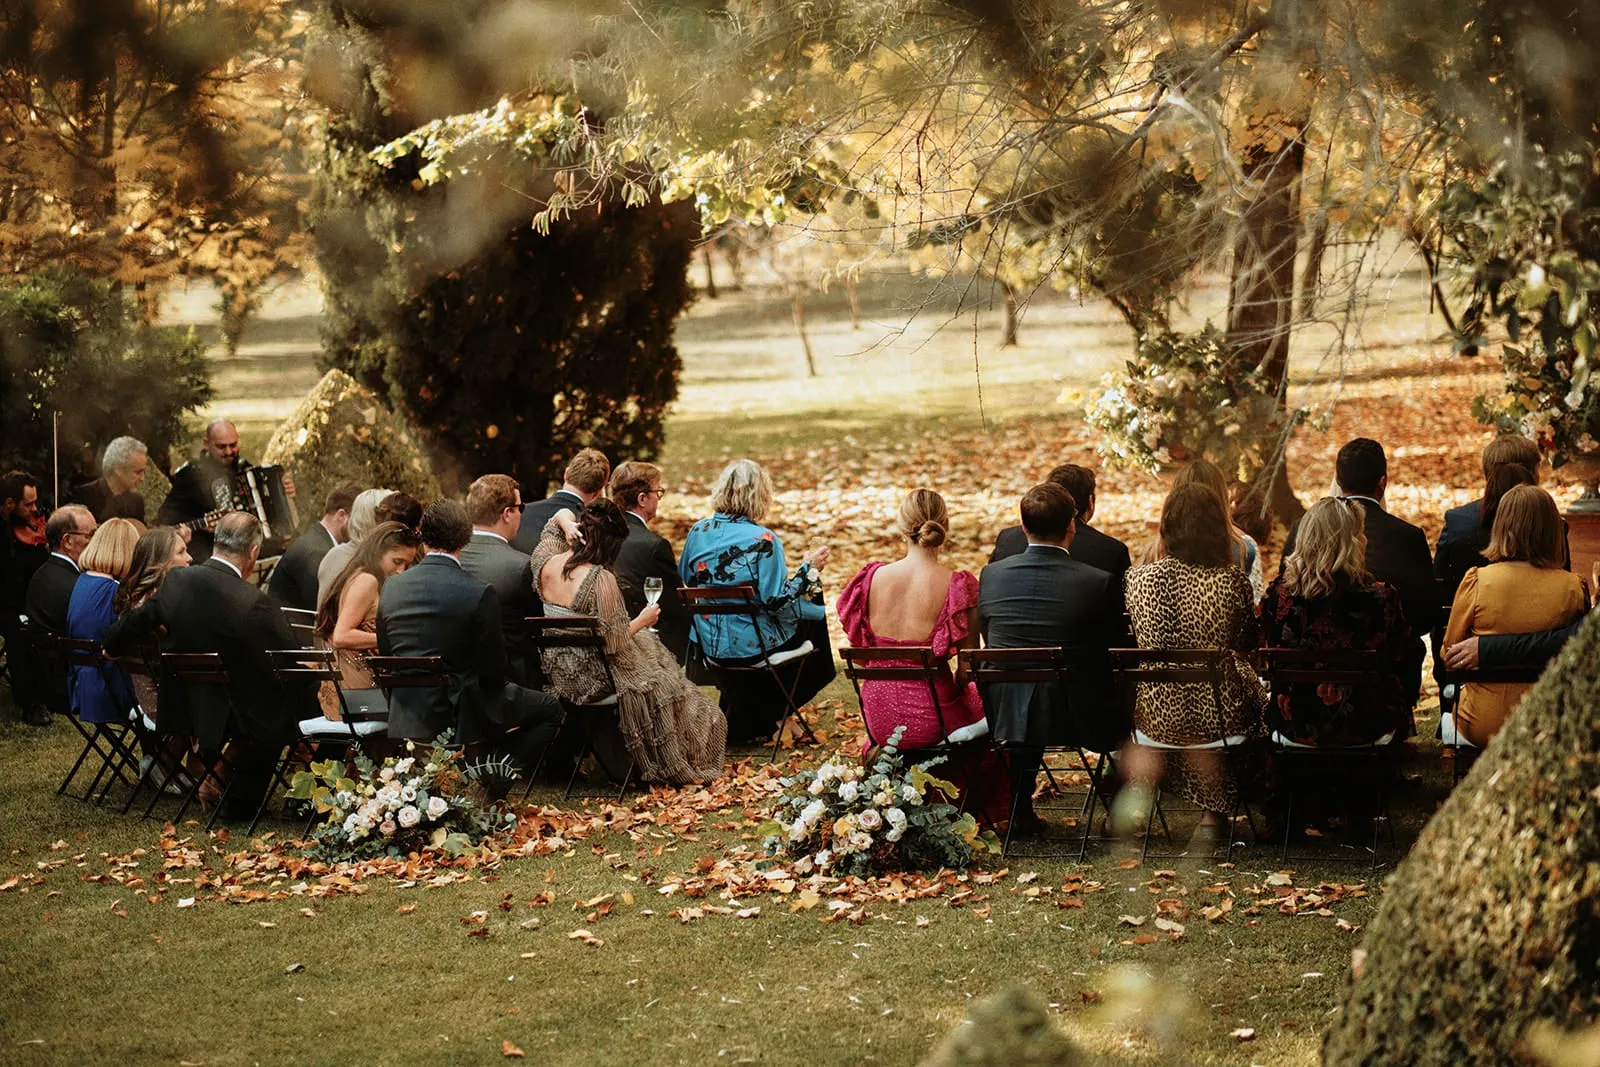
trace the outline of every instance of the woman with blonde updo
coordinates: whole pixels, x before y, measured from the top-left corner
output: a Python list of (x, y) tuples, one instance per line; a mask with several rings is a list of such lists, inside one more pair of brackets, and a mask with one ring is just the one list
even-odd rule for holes
[(975, 745), (974, 758), (955, 760), (939, 772), (965, 791), (974, 790), (967, 809), (999, 823), (1010, 815), (1005, 773), (989, 746), (983, 708), (975, 684), (950, 672), (949, 661), (960, 648), (977, 646), (979, 636), (975, 623), (979, 582), (970, 572), (952, 569), (940, 561), (940, 550), (948, 538), (949, 518), (944, 499), (932, 489), (915, 489), (901, 502), (897, 528), (908, 544), (903, 558), (892, 563), (870, 562), (849, 581), (838, 599), (838, 616), (852, 647), (931, 647), (939, 663), (936, 709), (928, 688), (922, 681), (879, 680), (862, 683), (861, 696), (869, 744), (885, 742), (897, 727), (905, 727), (901, 750), (915, 750), (940, 744), (948, 735)]

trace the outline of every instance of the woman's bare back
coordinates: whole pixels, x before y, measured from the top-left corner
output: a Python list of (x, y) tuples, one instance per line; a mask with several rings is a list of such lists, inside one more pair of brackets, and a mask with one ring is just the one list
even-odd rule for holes
[(879, 567), (873, 574), (868, 596), (868, 621), (873, 633), (881, 638), (899, 641), (925, 641), (929, 639), (947, 598), (953, 571), (941, 565), (913, 558), (908, 558)]

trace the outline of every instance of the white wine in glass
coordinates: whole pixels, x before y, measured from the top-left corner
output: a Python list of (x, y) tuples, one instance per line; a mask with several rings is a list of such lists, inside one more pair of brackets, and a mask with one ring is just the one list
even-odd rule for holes
[[(642, 587), (647, 603), (652, 606), (658, 603), (663, 593), (663, 580), (659, 577), (648, 577), (643, 580)], [(658, 632), (655, 626), (647, 628), (652, 632)]]

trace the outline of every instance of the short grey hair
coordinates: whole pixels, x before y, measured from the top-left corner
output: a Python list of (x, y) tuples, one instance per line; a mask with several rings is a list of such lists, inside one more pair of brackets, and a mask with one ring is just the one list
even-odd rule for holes
[(113, 439), (105, 448), (101, 462), (101, 475), (108, 475), (114, 471), (129, 469), (135, 456), (140, 455), (148, 455), (148, 448), (143, 442), (131, 436), (124, 435)]
[(347, 535), (351, 543), (359, 542), (377, 523), (376, 508), (386, 498), (394, 494), (396, 490), (384, 488), (366, 489), (357, 495), (351, 507)]
[(760, 465), (751, 460), (741, 458), (730, 463), (719, 476), (712, 490), (712, 504), (715, 511), (730, 515), (744, 517), (758, 523), (764, 519), (771, 506), (773, 495), (773, 487), (769, 476)]
[(241, 558), (262, 544), (264, 536), (259, 519), (247, 512), (231, 512), (223, 517), (216, 528), (214, 536), (214, 552)]

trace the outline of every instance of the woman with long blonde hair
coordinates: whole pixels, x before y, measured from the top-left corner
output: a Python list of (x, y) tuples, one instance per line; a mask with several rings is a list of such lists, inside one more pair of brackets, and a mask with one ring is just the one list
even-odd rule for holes
[(1285, 561), (1281, 576), (1271, 584), (1261, 604), (1260, 621), (1263, 647), (1340, 651), (1377, 650), (1385, 667), (1373, 687), (1295, 685), (1274, 687), (1264, 717), (1277, 739), (1295, 744), (1334, 747), (1370, 744), (1388, 734), (1403, 737), (1412, 732), (1405, 679), (1409, 631), (1397, 591), (1366, 572), (1365, 512), (1358, 502), (1328, 496), (1312, 506), (1300, 522), (1294, 551)]

